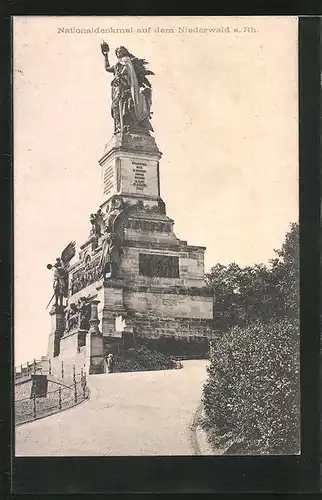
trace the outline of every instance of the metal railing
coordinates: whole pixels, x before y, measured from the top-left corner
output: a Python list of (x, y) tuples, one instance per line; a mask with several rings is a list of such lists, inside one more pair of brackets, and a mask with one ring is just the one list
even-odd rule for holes
[(61, 385), (63, 383), (50, 381), (58, 386), (58, 388), (42, 394), (33, 394), (28, 398), (26, 398), (15, 400), (15, 425), (18, 425), (56, 413), (72, 407), (83, 401), (89, 397), (89, 392), (87, 384), (86, 374), (82, 371), (77, 377), (74, 371), (72, 384)]
[(34, 359), (33, 361), (22, 364), (18, 367), (15, 367), (15, 378), (16, 380), (32, 374), (41, 373), (43, 373), (44, 360), (38, 360)]

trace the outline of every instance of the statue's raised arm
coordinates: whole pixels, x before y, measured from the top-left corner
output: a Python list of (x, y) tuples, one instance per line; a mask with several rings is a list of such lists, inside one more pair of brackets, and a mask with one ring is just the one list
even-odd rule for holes
[(105, 41), (101, 45), (101, 51), (105, 60), (105, 67), (106, 71), (113, 73), (114, 77), (111, 83), (112, 89), (112, 98), (111, 113), (114, 120), (114, 129), (115, 133), (138, 132), (148, 133), (153, 130), (150, 121), (151, 115), (152, 93), (151, 84), (146, 76), (155, 74), (146, 68), (148, 62), (144, 59), (139, 59), (129, 52), (126, 48), (122, 46), (116, 49), (115, 52), (118, 61), (111, 67), (108, 57), (109, 47)]
[(109, 59), (108, 60), (109, 45), (105, 42), (103, 41), (101, 45), (101, 51), (104, 57), (105, 61), (105, 67), (106, 71), (113, 73), (114, 71), (114, 67), (112, 66), (110, 66)]

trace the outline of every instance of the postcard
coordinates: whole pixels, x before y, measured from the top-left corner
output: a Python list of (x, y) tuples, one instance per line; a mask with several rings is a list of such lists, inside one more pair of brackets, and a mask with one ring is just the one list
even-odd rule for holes
[(15, 456), (19, 457), (300, 455), (299, 324), (298, 75), (298, 18), (292, 17), (105, 17), (19, 16), (13, 18), (14, 182), (15, 354)]

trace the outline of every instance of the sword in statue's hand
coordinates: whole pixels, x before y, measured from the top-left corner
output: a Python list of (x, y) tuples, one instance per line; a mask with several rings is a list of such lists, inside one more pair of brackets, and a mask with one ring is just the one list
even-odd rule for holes
[(51, 298), (46, 307), (46, 311), (47, 309), (55, 296), (55, 291)]

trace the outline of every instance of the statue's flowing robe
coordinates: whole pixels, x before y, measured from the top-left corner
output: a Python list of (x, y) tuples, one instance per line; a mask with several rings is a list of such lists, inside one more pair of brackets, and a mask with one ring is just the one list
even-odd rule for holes
[(140, 88), (135, 70), (132, 62), (130, 57), (126, 56), (121, 58), (120, 58), (119, 62), (125, 66), (128, 78), (130, 85), (134, 111), (137, 120), (140, 122), (150, 118), (150, 112), (146, 97), (144, 93)]
[(115, 234), (111, 236), (107, 236), (103, 244), (102, 248), (102, 252), (100, 260), (100, 267), (102, 271), (108, 263), (114, 271), (119, 267), (120, 263), (120, 255), (119, 242)]
[(104, 241), (102, 247), (102, 251), (99, 265), (102, 270), (107, 263), (110, 263), (111, 258), (110, 253), (110, 238), (111, 237), (107, 236)]

